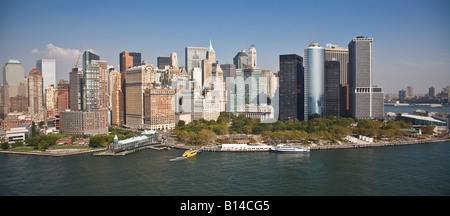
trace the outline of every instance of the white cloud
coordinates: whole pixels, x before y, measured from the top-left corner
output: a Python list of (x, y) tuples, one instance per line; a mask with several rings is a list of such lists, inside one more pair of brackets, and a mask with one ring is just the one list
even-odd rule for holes
[(47, 44), (47, 49), (45, 52), (46, 57), (51, 58), (56, 58), (60, 57), (65, 58), (77, 58), (81, 53), (79, 50), (75, 49), (71, 49), (63, 48), (55, 46), (52, 44)]
[(32, 50), (31, 53), (36, 54), (40, 53), (38, 52), (40, 51), (36, 48)]
[[(40, 50), (36, 48), (30, 51), (35, 55), (37, 59), (45, 58), (54, 59), (56, 60), (56, 80), (58, 81), (62, 79), (68, 80), (69, 76), (69, 73), (72, 69), (76, 65), (78, 57), (83, 53), (77, 49), (72, 49), (59, 47), (49, 43), (44, 50)], [(80, 67), (82, 62), (80, 57), (80, 60), (77, 66)]]
[(66, 48), (58, 47), (50, 43), (47, 45), (45, 50), (41, 51), (36, 48), (32, 50), (31, 51), (32, 54), (40, 55), (43, 57), (47, 58), (64, 59), (68, 60), (71, 59), (75, 59), (76, 60), (80, 54), (82, 54), (79, 50), (75, 49), (70, 49)]

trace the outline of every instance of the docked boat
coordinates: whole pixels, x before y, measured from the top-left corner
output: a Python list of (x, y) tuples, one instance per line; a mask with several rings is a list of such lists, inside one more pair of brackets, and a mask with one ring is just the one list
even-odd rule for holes
[(299, 146), (295, 146), (283, 144), (279, 144), (276, 146), (271, 148), (270, 150), (274, 152), (280, 152), (293, 153), (310, 152), (310, 147)]
[(182, 156), (183, 157), (187, 158), (190, 157), (197, 155), (198, 152), (195, 150), (188, 150), (184, 152)]

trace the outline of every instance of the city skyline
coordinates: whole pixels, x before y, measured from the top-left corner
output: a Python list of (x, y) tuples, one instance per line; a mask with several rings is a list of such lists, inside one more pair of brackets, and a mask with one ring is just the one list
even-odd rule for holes
[[(10, 58), (21, 61), (25, 71), (31, 70), (39, 59), (56, 59), (56, 83), (61, 79), (69, 80), (69, 74), (76, 63), (78, 56), (86, 50), (91, 50), (118, 70), (119, 61), (118, 54), (123, 51), (140, 52), (144, 61), (157, 66), (157, 57), (168, 57), (173, 52), (178, 53), (178, 66), (185, 66), (185, 47), (207, 47), (211, 39), (219, 64), (233, 63), (233, 58), (243, 47), (247, 50), (253, 44), (258, 51), (258, 67), (268, 69), (274, 72), (279, 72), (279, 55), (294, 54), (304, 57), (303, 49), (313, 42), (317, 42), (323, 48), (328, 42), (346, 48), (351, 39), (360, 35), (374, 38), (374, 85), (381, 86), (386, 94), (397, 93), (401, 89), (412, 86), (415, 94), (427, 94), (429, 86), (434, 86), (438, 92), (447, 85), (450, 78), (448, 70), (450, 28), (446, 20), (450, 20), (446, 10), (450, 5), (449, 1), (379, 1), (375, 2), (343, 1), (336, 2), (332, 1), (229, 1), (212, 3), (199, 1), (139, 1), (132, 4), (117, 1), (109, 2), (99, 1), (92, 2), (84, 1), (15, 1), (2, 3), (0, 25), (4, 32), (0, 41), (1, 52), (0, 59), (4, 65)], [(78, 67), (82, 65), (80, 60)]]

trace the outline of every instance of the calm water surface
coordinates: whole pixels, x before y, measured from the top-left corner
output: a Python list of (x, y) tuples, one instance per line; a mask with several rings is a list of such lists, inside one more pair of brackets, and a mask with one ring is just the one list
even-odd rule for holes
[(264, 196), (291, 195), (443, 195), (450, 196), (450, 142), (405, 146), (356, 149), (323, 150), (302, 154), (286, 154), (263, 152), (257, 153), (203, 152), (195, 157), (180, 161), (168, 161), (184, 153), (180, 150), (161, 151), (145, 150), (125, 156), (94, 156), (90, 154), (62, 157), (50, 157), (0, 154), (0, 195), (157, 195), (186, 195), (190, 196), (205, 195), (260, 195)]

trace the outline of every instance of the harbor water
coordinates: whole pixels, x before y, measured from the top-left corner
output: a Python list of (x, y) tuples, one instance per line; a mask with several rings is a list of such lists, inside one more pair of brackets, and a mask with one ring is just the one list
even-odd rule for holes
[[(170, 160), (182, 156), (183, 150), (158, 151), (147, 149), (124, 156), (95, 156), (91, 153), (62, 157), (0, 154), (0, 196), (103, 196), (236, 196), (310, 196), (333, 195), (378, 196), (450, 196), (450, 142), (353, 149), (317, 150), (306, 153), (293, 154), (262, 152), (203, 152), (193, 157), (182, 160)], [(418, 108), (435, 112), (449, 112), (450, 107), (437, 108), (385, 106), (385, 112), (411, 113)]]
[(308, 153), (293, 154), (262, 152), (203, 152), (191, 158), (177, 161), (169, 161), (183, 154), (183, 150), (157, 151), (148, 149), (125, 156), (97, 156), (86, 154), (63, 157), (54, 157), (0, 154), (0, 195), (23, 196), (47, 195), (56, 196), (101, 195), (112, 196), (118, 195), (141, 196), (282, 196), (350, 195), (360, 196), (404, 196), (428, 195), (439, 196), (450, 196), (450, 142), (402, 146), (312, 151)]

